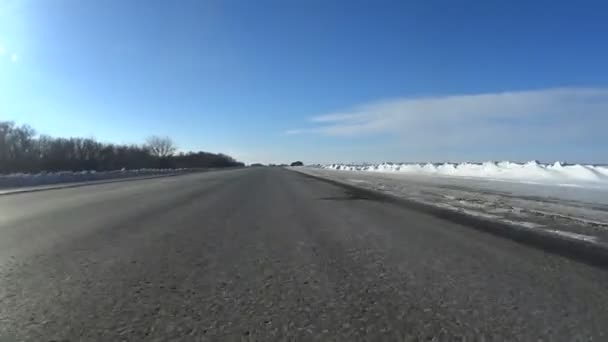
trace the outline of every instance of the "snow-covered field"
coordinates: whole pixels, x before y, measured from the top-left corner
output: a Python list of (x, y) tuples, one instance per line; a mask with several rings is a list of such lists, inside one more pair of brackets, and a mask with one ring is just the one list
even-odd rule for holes
[(494, 163), (490, 162), (481, 164), (423, 164), (331, 165), (314, 167), (294, 168), (301, 172), (388, 193), (397, 196), (429, 205), (532, 229), (537, 229), (573, 238), (608, 244), (608, 166), (550, 164), (544, 165), (533, 162), (524, 165), (510, 162)]
[(608, 187), (608, 166), (604, 166), (573, 164), (565, 164), (558, 162), (551, 164), (543, 164), (533, 161), (523, 164), (506, 161), (501, 162), (467, 163), (418, 164), (404, 163), (389, 163), (362, 165), (334, 164), (320, 167), (325, 169), (390, 173), (433, 175), (453, 177), (476, 178), (513, 181), (525, 183), (535, 183), (562, 186), (597, 187)]
[(73, 172), (69, 171), (55, 172), (46, 172), (35, 174), (15, 173), (17, 174), (0, 175), (0, 189), (5, 189), (29, 187), (57, 184), (107, 180), (135, 177), (149, 176), (180, 173), (189, 171), (184, 169), (148, 169), (126, 170), (121, 170), (101, 172), (89, 171)]

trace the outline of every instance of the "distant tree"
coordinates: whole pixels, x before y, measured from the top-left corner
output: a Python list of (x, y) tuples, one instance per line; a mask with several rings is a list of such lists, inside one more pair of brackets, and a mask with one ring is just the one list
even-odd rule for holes
[(170, 138), (156, 137), (151, 137), (145, 145), (122, 145), (101, 143), (91, 138), (57, 138), (45, 135), (36, 135), (35, 130), (26, 125), (18, 126), (11, 122), (0, 121), (0, 173), (26, 172), (31, 173), (46, 171), (80, 171), (89, 170), (104, 171), (126, 169), (157, 168), (207, 168), (240, 167), (245, 165), (226, 155), (203, 152), (194, 152), (174, 154), (176, 148)]
[(146, 141), (146, 146), (149, 150), (152, 155), (156, 157), (163, 158), (171, 156), (176, 151), (176, 147), (173, 142), (171, 138), (167, 137), (151, 136)]
[(291, 163), (291, 165), (292, 167), (297, 166), (302, 166), (304, 165), (303, 162), (299, 161), (298, 161)]
[(232, 157), (222, 154), (216, 154), (205, 152), (190, 152), (185, 154), (183, 153), (171, 157), (172, 167), (177, 168), (211, 168), (234, 167), (241, 167), (245, 164), (236, 161)]

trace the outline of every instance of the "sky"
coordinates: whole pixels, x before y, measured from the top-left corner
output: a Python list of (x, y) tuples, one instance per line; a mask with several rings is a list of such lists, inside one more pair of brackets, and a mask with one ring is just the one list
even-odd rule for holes
[(275, 1), (63, 0), (0, 0), (0, 120), (32, 125), (41, 135), (93, 137), (104, 142), (143, 143), (149, 135), (171, 136), (181, 151), (198, 150), (227, 153), (245, 162), (286, 163), (299, 159), (307, 163), (408, 161), (445, 161), (526, 160), (608, 163), (608, 19), (608, 1), (380, 1), (288, 0)]

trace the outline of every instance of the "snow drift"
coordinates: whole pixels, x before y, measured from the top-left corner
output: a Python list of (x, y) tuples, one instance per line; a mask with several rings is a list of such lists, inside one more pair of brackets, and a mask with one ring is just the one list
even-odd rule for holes
[(522, 164), (508, 161), (501, 162), (467, 163), (430, 163), (422, 164), (400, 163), (364, 164), (359, 165), (351, 164), (334, 164), (321, 166), (321, 168), (335, 170), (377, 172), (443, 176), (452, 177), (461, 177), (528, 182), (545, 183), (564, 186), (589, 185), (595, 185), (608, 186), (608, 166), (572, 164), (565, 164), (558, 162), (551, 164), (543, 164), (533, 161)]
[(84, 171), (74, 172), (70, 171), (50, 172), (44, 172), (36, 174), (19, 173), (4, 175), (0, 175), (0, 189), (26, 187), (67, 183), (105, 180), (126, 178), (159, 175), (188, 172), (188, 169), (141, 169), (129, 170), (124, 169), (120, 170), (96, 172), (97, 171)]

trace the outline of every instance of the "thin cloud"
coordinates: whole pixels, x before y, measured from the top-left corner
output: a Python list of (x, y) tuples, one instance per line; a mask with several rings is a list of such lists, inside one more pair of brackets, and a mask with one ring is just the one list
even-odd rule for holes
[(12, 55), (11, 53), (11, 62), (15, 63), (18, 62), (19, 58), (17, 54), (13, 53)]
[(306, 133), (306, 130), (300, 129), (295, 129), (291, 130), (288, 130), (283, 133), (286, 135), (296, 135)]
[(316, 134), (321, 133), (320, 129), (318, 128), (309, 128), (305, 129), (295, 129), (287, 130), (282, 133), (285, 135), (297, 135)]
[(573, 141), (593, 137), (608, 129), (608, 88), (556, 88), (542, 90), (417, 98), (407, 98), (384, 101), (360, 105), (349, 110), (312, 117), (313, 127), (291, 130), (294, 134), (309, 133), (340, 137), (352, 137), (380, 135), (392, 136), (407, 144), (428, 148), (446, 146), (455, 147), (473, 144), (518, 144), (524, 141), (530, 142), (535, 141), (545, 142), (568, 139)]

